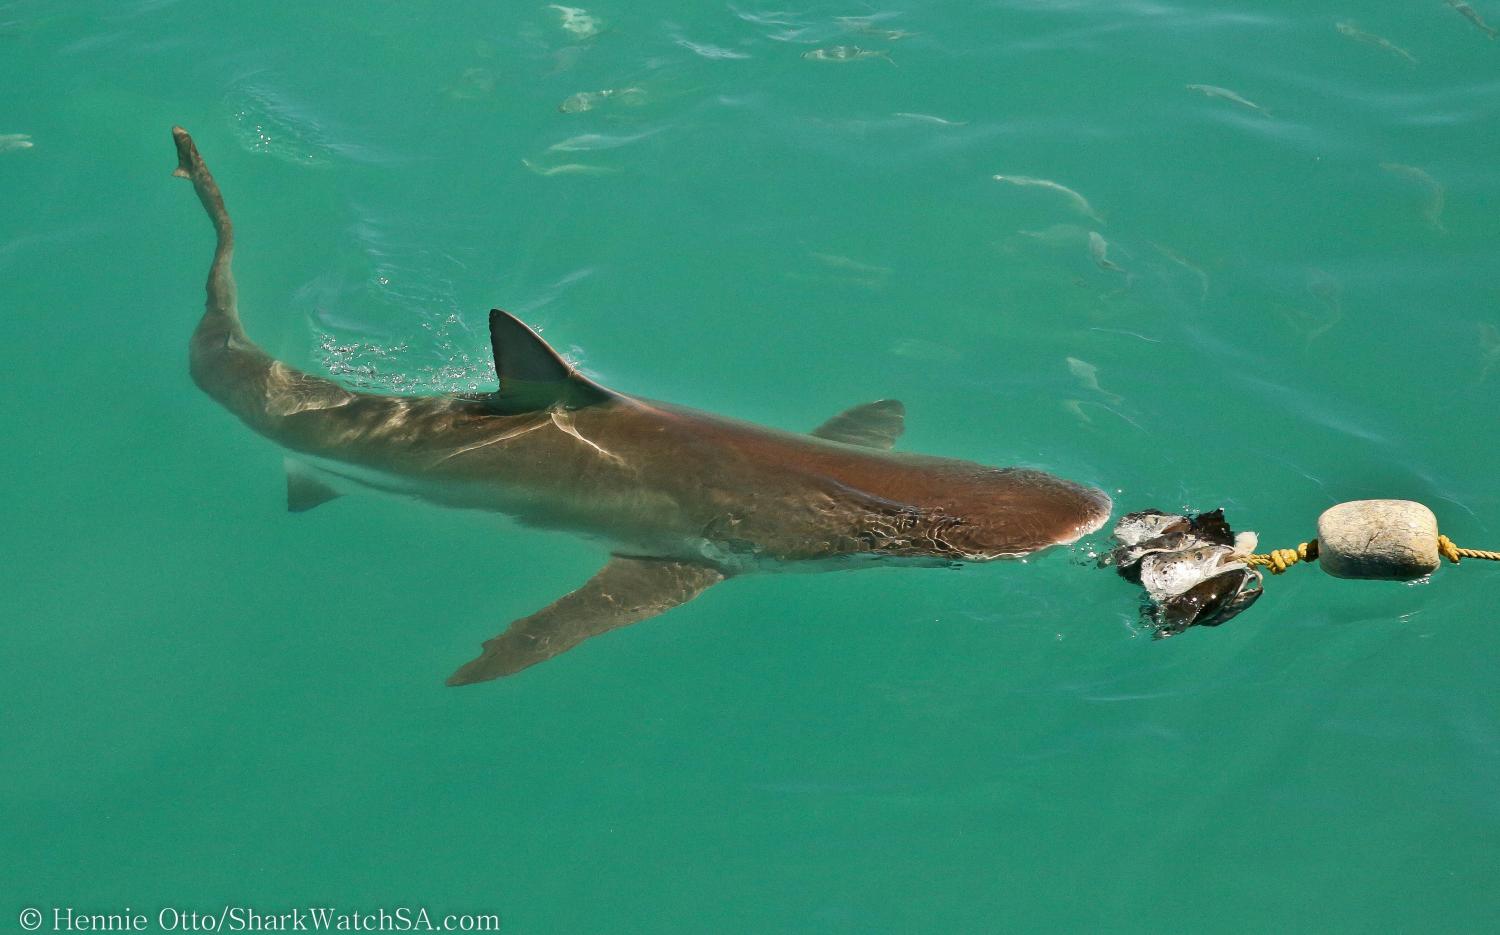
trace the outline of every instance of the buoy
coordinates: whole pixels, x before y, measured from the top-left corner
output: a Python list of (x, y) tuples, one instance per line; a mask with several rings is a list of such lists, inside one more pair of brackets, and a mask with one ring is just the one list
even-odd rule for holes
[(1318, 518), (1318, 562), (1326, 573), (1340, 578), (1397, 580), (1408, 581), (1426, 577), (1438, 569), (1440, 561), (1438, 522), (1432, 510), (1415, 501), (1379, 499), (1344, 502), (1328, 509)]

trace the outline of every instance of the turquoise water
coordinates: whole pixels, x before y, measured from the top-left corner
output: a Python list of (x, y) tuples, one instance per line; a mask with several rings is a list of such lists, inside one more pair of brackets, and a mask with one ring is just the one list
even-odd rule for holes
[[(1500, 548), (1494, 409), (1500, 390), (1500, 47), (1444, 3), (1298, 4), (1027, 2), (770, 7), (750, 3), (599, 4), (570, 20), (543, 4), (219, 5), (0, 2), (0, 138), (0, 186), (0, 333), (7, 372), (5, 617), (0, 660), (0, 931), (25, 907), (93, 912), (309, 907), (498, 913), (510, 932), (1476, 931), (1492, 929), (1497, 897), (1500, 569), (1469, 563), (1420, 585), (1341, 582), (1308, 568), (1269, 582), (1259, 605), (1227, 626), (1155, 642), (1137, 625), (1133, 589), (1087, 563), (1087, 545), (1016, 565), (740, 578), (661, 618), (595, 641), (515, 678), (455, 692), (441, 682), (482, 640), (586, 579), (602, 558), (591, 543), (394, 500), (346, 498), (301, 516), (284, 512), (281, 453), (219, 410), (188, 381), (185, 344), (200, 308), (212, 236), (188, 185), (172, 179), (171, 125), (192, 129), (236, 216), (240, 297), (250, 334), (288, 361), (388, 392), (464, 390), (490, 380), (483, 313), (494, 304), (518, 313), (610, 386), (787, 428), (808, 428), (851, 404), (890, 395), (908, 404), (907, 450), (1037, 466), (1109, 489), (1122, 509), (1220, 506), (1268, 545), (1295, 545), (1331, 503), (1376, 495), (1423, 500), (1460, 545)], [(1063, 192), (993, 180), (995, 174), (1056, 180), (1086, 198), (1095, 220)], [(885, 54), (828, 61), (804, 54), (843, 45)], [(1416, 58), (1335, 28), (1346, 19)], [(1497, 25), (1500, 3), (1472, 0)]]

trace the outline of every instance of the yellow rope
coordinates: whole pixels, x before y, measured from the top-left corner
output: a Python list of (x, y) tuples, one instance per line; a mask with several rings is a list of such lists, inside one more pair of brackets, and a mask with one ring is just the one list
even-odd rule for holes
[(1310, 562), (1316, 560), (1318, 555), (1318, 541), (1314, 539), (1300, 544), (1294, 549), (1275, 549), (1268, 553), (1247, 555), (1244, 560), (1251, 566), (1260, 566), (1269, 568), (1272, 574), (1279, 575), (1298, 562)]
[(1452, 563), (1458, 564), (1462, 558), (1471, 558), (1495, 561), (1500, 561), (1500, 552), (1462, 548), (1458, 547), (1446, 535), (1438, 535), (1439, 552)]
[[(1244, 557), (1244, 561), (1251, 566), (1267, 567), (1274, 575), (1280, 575), (1295, 564), (1315, 561), (1318, 556), (1318, 541), (1314, 539), (1300, 544), (1294, 549), (1276, 549), (1266, 553), (1251, 554)], [(1438, 544), (1440, 555), (1456, 565), (1464, 558), (1500, 561), (1500, 552), (1457, 547), (1446, 535), (1439, 535)]]

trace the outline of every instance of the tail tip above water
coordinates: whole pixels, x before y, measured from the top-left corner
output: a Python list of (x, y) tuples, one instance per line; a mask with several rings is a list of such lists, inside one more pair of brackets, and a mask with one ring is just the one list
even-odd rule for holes
[(182, 126), (174, 126), (171, 131), (177, 150), (179, 162), (172, 174), (175, 177), (191, 179), (195, 168), (201, 164), (201, 158), (189, 133)]

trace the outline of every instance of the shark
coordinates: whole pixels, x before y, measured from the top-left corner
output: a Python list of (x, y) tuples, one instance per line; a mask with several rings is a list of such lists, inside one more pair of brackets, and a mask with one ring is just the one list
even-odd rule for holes
[(1104, 491), (1035, 470), (893, 451), (906, 419), (903, 404), (889, 398), (850, 408), (803, 435), (615, 391), (584, 375), (517, 317), (491, 309), (488, 322), (497, 383), (493, 392), (416, 396), (360, 392), (278, 360), (251, 341), (241, 322), (232, 264), (235, 234), (222, 194), (188, 131), (174, 126), (178, 177), (189, 179), (216, 233), (203, 313), (190, 340), (190, 374), (199, 388), (251, 429), (288, 452), (287, 507), (295, 513), (315, 508), (350, 490), (373, 489), (445, 507), (500, 513), (528, 526), (585, 535), (608, 547), (608, 559), (586, 583), (539, 611), (515, 620), (446, 680), (454, 687), (510, 676), (605, 633), (658, 616), (732, 577), (768, 571), (835, 570), (884, 563), (949, 566), (1016, 558), (1077, 541), (1107, 521), (1113, 505)]

